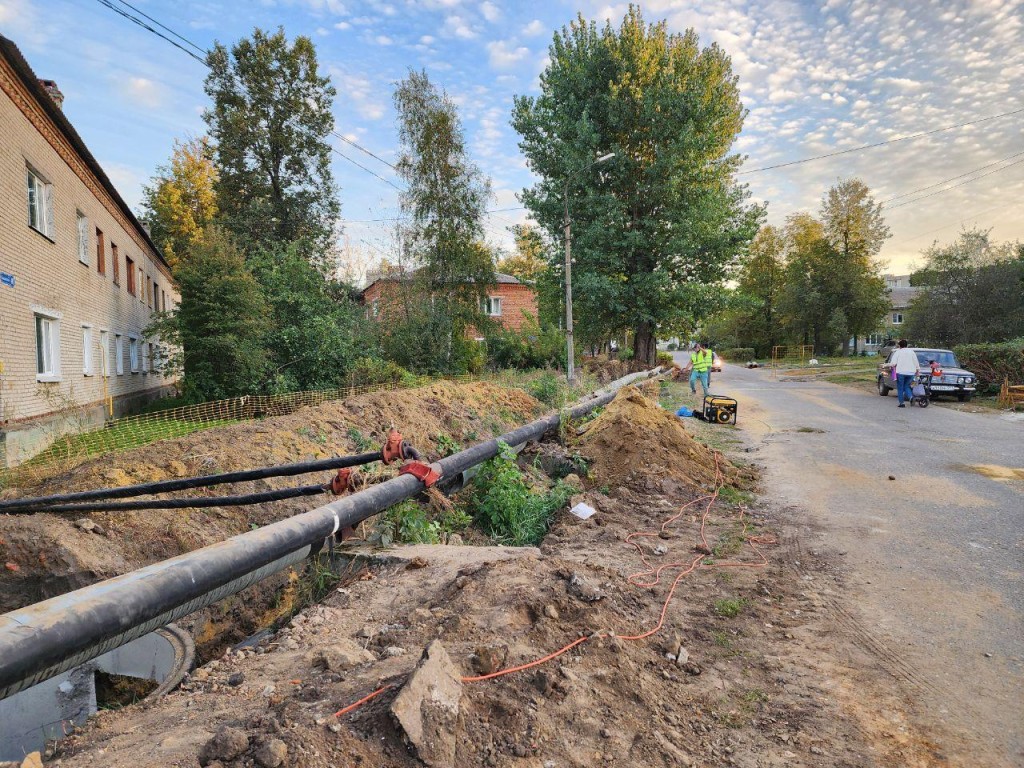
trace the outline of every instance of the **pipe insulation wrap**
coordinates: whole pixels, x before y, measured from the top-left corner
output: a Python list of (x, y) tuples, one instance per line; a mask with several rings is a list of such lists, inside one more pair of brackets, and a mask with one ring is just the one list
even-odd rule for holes
[[(0, 700), (121, 645), (156, 628), (235, 593), (307, 556), (311, 548), (340, 529), (354, 525), (423, 490), (423, 484), (412, 475), (404, 474), (318, 508), (150, 566), (70, 592), (0, 616)], [(539, 437), (560, 423), (560, 415), (556, 413), (443, 459), (432, 466), (451, 477), (498, 454), (500, 441), (513, 446)], [(661, 369), (624, 378), (569, 410), (574, 419), (611, 401), (618, 389), (639, 378), (653, 376)]]

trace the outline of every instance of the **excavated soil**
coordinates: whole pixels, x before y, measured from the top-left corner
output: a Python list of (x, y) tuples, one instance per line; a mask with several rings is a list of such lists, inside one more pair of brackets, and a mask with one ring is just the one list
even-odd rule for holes
[[(419, 765), (389, 709), (425, 647), (438, 638), (462, 675), (471, 677), (538, 661), (584, 635), (590, 639), (546, 662), (486, 681), (464, 683), (454, 725), (455, 757), (445, 765), (550, 768), (603, 765), (788, 767), (821, 766), (848, 768), (943, 765), (900, 715), (906, 703), (865, 676), (865, 653), (838, 633), (828, 597), (841, 587), (841, 572), (824, 552), (801, 552), (796, 568), (772, 536), (778, 513), (745, 503), (739, 490), (713, 498), (705, 486), (719, 474), (741, 478), (743, 472), (670, 431), (671, 445), (686, 449), (672, 462), (650, 460), (652, 444), (663, 444), (666, 435), (636, 431), (613, 440), (632, 418), (652, 429), (668, 428), (634, 392), (627, 392), (587, 429), (580, 446), (610, 478), (615, 464), (634, 468), (621, 482), (579, 496), (598, 511), (586, 521), (561, 510), (540, 549), (421, 545), (374, 552), (362, 547), (345, 555), (370, 566), (254, 648), (232, 651), (194, 671), (183, 687), (151, 705), (101, 713), (60, 747), (51, 764), (69, 768), (171, 766), (217, 766), (288, 765), (300, 768)], [(339, 717), (334, 713), (383, 688), (381, 694)]]
[[(342, 401), (301, 409), (291, 414), (197, 432), (181, 438), (161, 441), (130, 452), (98, 458), (30, 490), (33, 496), (215, 473), (364, 452), (379, 448), (392, 425), (433, 461), (440, 455), (439, 436), (467, 443), (490, 438), (537, 417), (546, 408), (523, 391), (485, 383), (440, 382), (421, 388), (370, 393)], [(0, 515), (0, 612), (7, 611), (195, 549), (323, 504), (331, 497), (324, 495), (242, 507), (108, 512), (68, 515)], [(291, 611), (287, 577), (282, 574), (183, 621), (195, 636), (204, 658)], [(330, 472), (296, 477), (276, 478), (185, 492), (177, 495), (239, 494), (329, 481)], [(371, 476), (388, 477), (395, 471), (377, 464), (367, 468)], [(8, 490), (5, 499), (18, 495)]]

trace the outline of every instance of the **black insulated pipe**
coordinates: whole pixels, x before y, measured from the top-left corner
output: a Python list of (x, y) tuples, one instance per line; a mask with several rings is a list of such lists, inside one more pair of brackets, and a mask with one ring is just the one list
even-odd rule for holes
[[(16, 610), (0, 616), (0, 699), (5, 698), (132, 640), (236, 592), (304, 557), (312, 547), (343, 528), (352, 526), (423, 490), (423, 483), (410, 474), (404, 474), (318, 508), (177, 557)], [(512, 445), (536, 439), (559, 424), (560, 415), (556, 413), (448, 457), (432, 466), (452, 476), (497, 455), (500, 441)], [(604, 391), (570, 409), (573, 419), (611, 401), (618, 389), (636, 379), (656, 375), (661, 369), (622, 378)]]
[(114, 488), (109, 488), (40, 497), (15, 499), (0, 501), (0, 513), (20, 510), (47, 511), (38, 509), (44, 505), (74, 503), (102, 499), (111, 499), (153, 494), (282, 476), (292, 476), (367, 464), (382, 459), (381, 451), (262, 468), (171, 480), (158, 481)]

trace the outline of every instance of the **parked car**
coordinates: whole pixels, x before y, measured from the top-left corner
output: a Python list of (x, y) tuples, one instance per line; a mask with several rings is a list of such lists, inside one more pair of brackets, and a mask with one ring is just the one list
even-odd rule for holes
[(884, 358), (888, 358), (888, 355), (897, 347), (897, 341), (893, 339), (888, 339), (876, 350), (876, 354)]
[(713, 352), (713, 356), (712, 360), (711, 369), (712, 372), (721, 372), (723, 365), (722, 361), (718, 354)]
[[(932, 376), (930, 389), (933, 398), (939, 395), (955, 395), (961, 402), (970, 401), (976, 390), (977, 376), (961, 367), (954, 353), (950, 350), (921, 348), (909, 348), (917, 355), (919, 366), (922, 374), (930, 371), (932, 361), (936, 362), (942, 371), (941, 376)], [(891, 366), (889, 362), (894, 351), (889, 351), (885, 361), (878, 366), (877, 385), (879, 395), (887, 396), (890, 390), (895, 389), (894, 383), (891, 377)]]

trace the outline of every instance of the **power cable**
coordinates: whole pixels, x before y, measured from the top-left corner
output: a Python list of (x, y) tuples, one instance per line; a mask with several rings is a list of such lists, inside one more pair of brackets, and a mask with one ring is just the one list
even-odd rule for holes
[(120, 4), (129, 8), (155, 24), (183, 42), (191, 46), (201, 53), (205, 58), (208, 54), (208, 51), (197, 44), (174, 31), (140, 9), (134, 6), (125, 0), (117, 0)]
[(897, 143), (981, 123), (1024, 112), (1024, 107), (1014, 110), (987, 117), (917, 133), (911, 135), (889, 140), (837, 151), (802, 159), (739, 172), (735, 175), (743, 175), (777, 169), (856, 152)]
[(979, 167), (967, 172), (933, 184), (908, 192), (895, 195), (881, 202), (881, 205), (885, 205), (894, 200), (913, 195), (918, 193), (971, 175), (985, 169), (1007, 161), (1024, 154), (1024, 150), (1004, 158)]
[(1000, 172), (1024, 162), (1023, 158), (1003, 167), (975, 177), (934, 192), (890, 206), (887, 210), (893, 210), (900, 207), (911, 204), (930, 197), (940, 194)]
[(191, 51), (147, 24), (139, 18), (114, 5), (110, 0), (97, 0), (97, 2), (159, 37), (201, 63), (207, 65), (206, 61)]
[(898, 241), (892, 245), (899, 245), (910, 242), (930, 234), (963, 224), (969, 220), (974, 219), (997, 210), (1001, 210), (1011, 206), (1020, 205), (1022, 201), (1014, 200), (1013, 201), (989, 208), (965, 217), (959, 221), (941, 226)]

